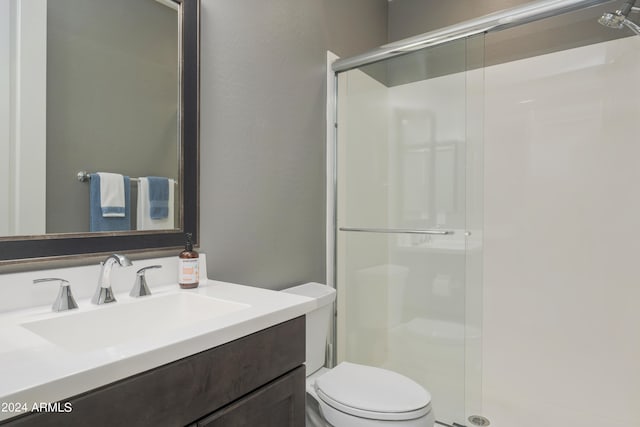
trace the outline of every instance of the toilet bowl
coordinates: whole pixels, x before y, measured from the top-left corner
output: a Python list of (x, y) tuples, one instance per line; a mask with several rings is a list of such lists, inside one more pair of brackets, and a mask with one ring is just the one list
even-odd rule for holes
[(308, 427), (433, 427), (435, 421), (431, 404), (431, 395), (421, 385), (402, 375), (385, 369), (348, 362), (342, 362), (332, 369), (324, 368), (326, 343), (332, 304), (335, 299), (335, 289), (318, 283), (309, 283), (284, 290), (286, 292), (314, 298), (318, 301), (318, 307), (306, 315), (306, 329), (307, 411), (306, 418)]

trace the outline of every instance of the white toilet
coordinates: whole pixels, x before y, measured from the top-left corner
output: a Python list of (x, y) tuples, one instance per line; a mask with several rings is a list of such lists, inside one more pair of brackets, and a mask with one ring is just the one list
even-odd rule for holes
[(392, 371), (374, 367), (345, 362), (340, 363), (333, 369), (324, 368), (326, 343), (330, 317), (332, 312), (332, 304), (335, 299), (335, 289), (318, 283), (303, 284), (283, 291), (318, 299), (318, 308), (306, 315), (306, 325), (307, 422), (307, 426), (362, 427), (433, 427), (435, 422), (429, 392), (413, 380)]

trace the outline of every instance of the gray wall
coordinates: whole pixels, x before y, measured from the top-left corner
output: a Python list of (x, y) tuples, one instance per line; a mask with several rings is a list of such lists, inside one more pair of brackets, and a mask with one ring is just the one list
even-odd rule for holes
[(520, 5), (532, 1), (530, 0), (454, 0), (389, 0), (388, 20), (388, 38), (389, 42), (398, 40), (457, 23), (466, 20), (503, 9)]
[(353, 55), (386, 43), (387, 0), (202, 0), (201, 126), (201, 194), (200, 199), (201, 249), (207, 253), (209, 276), (216, 279), (275, 289), (308, 281), (325, 281), (325, 97), (326, 49), (343, 56)]
[[(177, 108), (178, 94), (178, 21), (175, 11), (153, 0), (54, 0), (48, 2), (47, 59), (47, 232), (80, 232), (89, 230), (89, 185), (77, 182), (74, 175), (79, 170), (114, 172), (136, 177), (151, 175), (178, 178)], [(135, 207), (137, 185), (132, 184), (132, 207)]]

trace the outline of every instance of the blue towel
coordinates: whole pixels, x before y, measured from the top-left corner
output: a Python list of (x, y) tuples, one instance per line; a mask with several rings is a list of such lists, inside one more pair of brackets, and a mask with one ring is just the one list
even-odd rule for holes
[(128, 176), (124, 176), (125, 192), (125, 217), (103, 217), (101, 205), (100, 188), (100, 177), (96, 174), (90, 174), (90, 232), (111, 231), (127, 231), (131, 230), (130, 211), (130, 180)]
[(168, 203), (169, 197), (169, 182), (168, 178), (162, 177), (156, 177), (150, 176), (148, 178), (150, 215), (151, 219), (164, 219), (168, 217), (169, 211)]

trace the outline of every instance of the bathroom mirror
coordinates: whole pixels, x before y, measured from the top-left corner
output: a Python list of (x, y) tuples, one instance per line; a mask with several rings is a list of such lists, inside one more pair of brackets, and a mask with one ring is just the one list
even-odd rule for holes
[[(27, 260), (121, 251), (155, 250), (182, 246), (186, 231), (198, 239), (199, 58), (199, 0), (43, 0), (35, 2), (0, 0), (0, 167), (0, 265)], [(90, 182), (80, 182), (77, 177), (81, 171), (118, 173), (130, 177), (128, 227), (91, 232), (94, 221), (90, 214)], [(136, 206), (139, 177), (158, 176), (168, 178), (174, 204), (168, 203), (168, 225), (151, 229), (136, 223)]]

